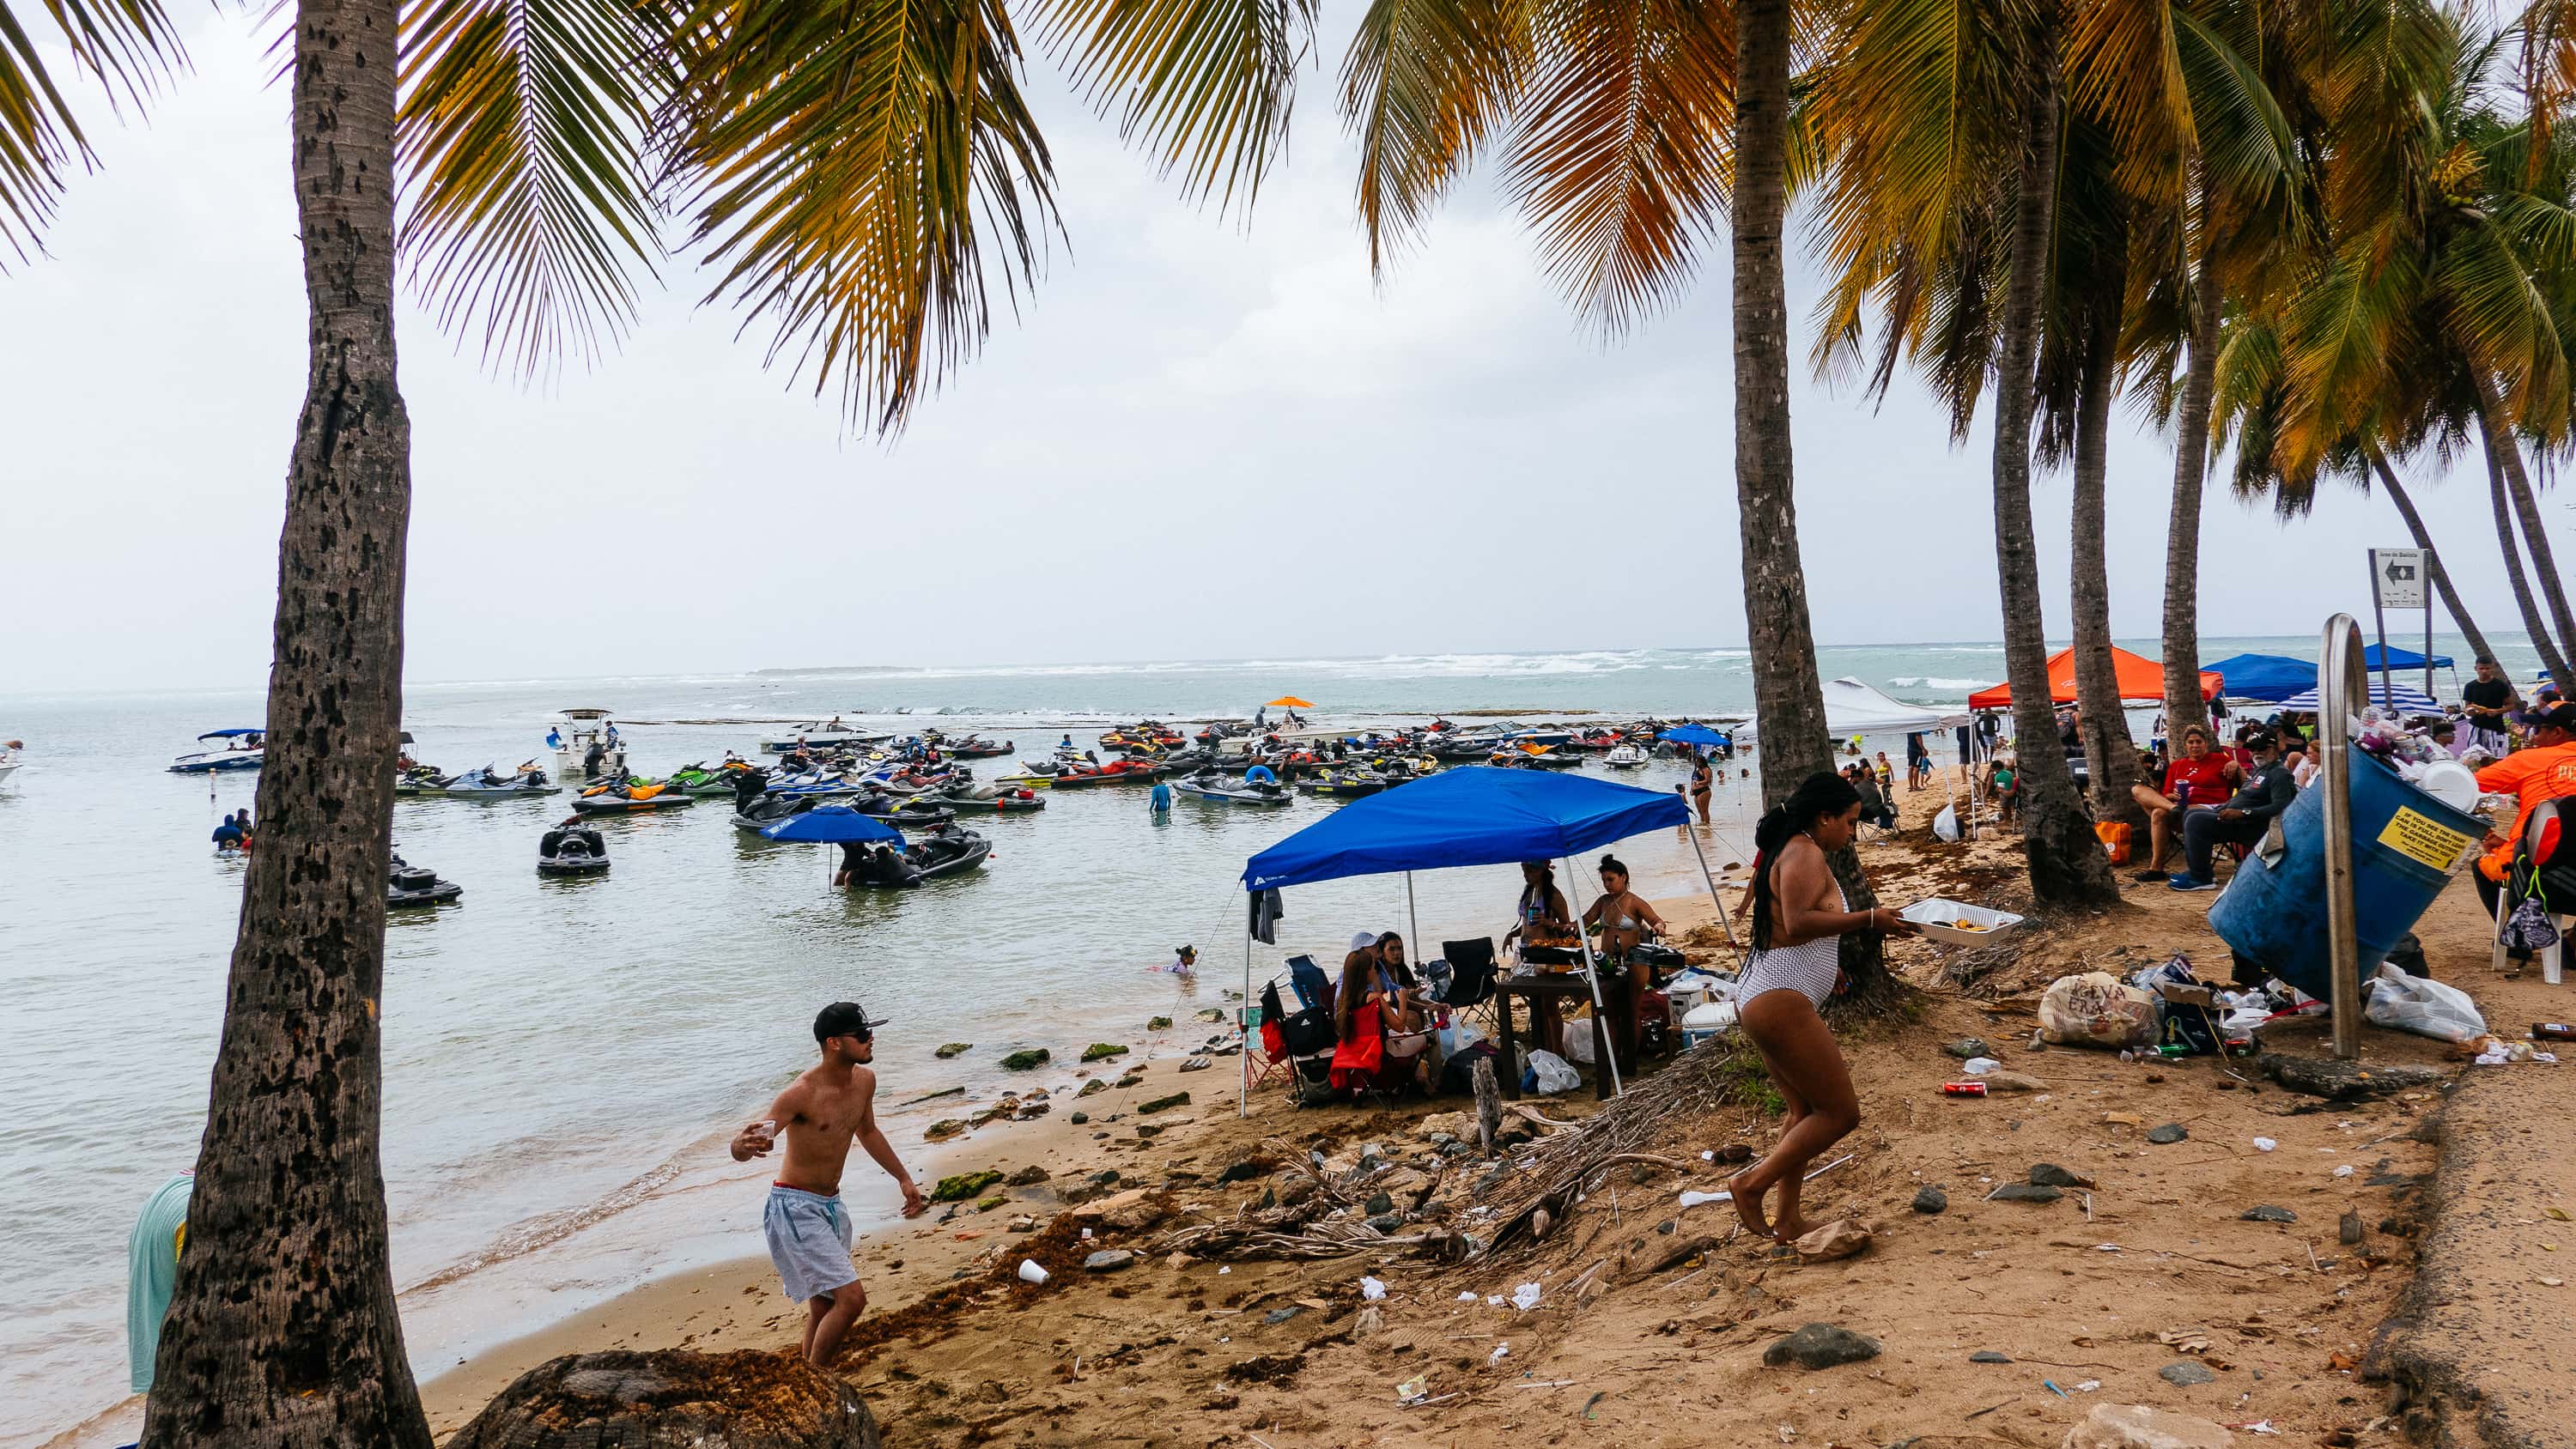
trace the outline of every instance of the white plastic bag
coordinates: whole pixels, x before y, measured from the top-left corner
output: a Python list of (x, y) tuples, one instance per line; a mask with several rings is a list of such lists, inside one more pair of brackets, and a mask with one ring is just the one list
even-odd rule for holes
[(2158, 1016), (2153, 994), (2127, 985), (2105, 972), (2090, 972), (2058, 978), (2043, 994), (2038, 1011), (2042, 1036), (2049, 1043), (2100, 1046), (2114, 1049), (2146, 1045), (2155, 1039)]
[(2408, 974), (2383, 962), (2372, 983), (2364, 1016), (2372, 1023), (2445, 1041), (2462, 1042), (2486, 1034), (2487, 1026), (2470, 996), (2441, 982)]
[(1443, 1057), (1453, 1056), (1486, 1039), (1486, 1034), (1474, 1022), (1463, 1015), (1453, 1015), (1447, 1025), (1440, 1027), (1436, 1034)]
[(1595, 1054), (1592, 1039), (1590, 1018), (1568, 1019), (1561, 1023), (1561, 1045), (1563, 1057), (1575, 1063), (1587, 1066), (1595, 1064)]
[(1542, 1049), (1528, 1052), (1528, 1064), (1535, 1077), (1535, 1090), (1542, 1095), (1554, 1095), (1575, 1089), (1582, 1083), (1580, 1077), (1572, 1065), (1555, 1053)]
[(1945, 842), (1955, 842), (1962, 838), (1955, 805), (1946, 805), (1935, 816), (1932, 823), (1932, 829), (1937, 838)]

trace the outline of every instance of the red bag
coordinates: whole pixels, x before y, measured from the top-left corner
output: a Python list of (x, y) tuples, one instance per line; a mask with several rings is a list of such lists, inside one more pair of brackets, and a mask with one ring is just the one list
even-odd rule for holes
[(1265, 1017), (1259, 1028), (1264, 1051), (1268, 1061), (1275, 1063), (1285, 1058), (1289, 1053), (1284, 1033), (1277, 1021)]
[(1365, 1088), (1371, 1084), (1383, 1064), (1383, 1038), (1377, 1003), (1369, 1002), (1358, 1008), (1353, 1017), (1353, 1039), (1338, 1044), (1330, 1064), (1328, 1080), (1335, 1089)]

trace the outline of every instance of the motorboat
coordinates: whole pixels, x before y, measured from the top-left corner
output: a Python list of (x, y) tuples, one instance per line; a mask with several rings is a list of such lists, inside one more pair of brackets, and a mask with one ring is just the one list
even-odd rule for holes
[(557, 775), (569, 778), (577, 767), (585, 779), (612, 778), (625, 772), (625, 752), (609, 710), (599, 708), (579, 707), (561, 710), (549, 738), (559, 757)]
[(1489, 765), (1508, 768), (1563, 769), (1580, 767), (1581, 757), (1570, 752), (1547, 748), (1517, 744), (1497, 751), (1488, 758)]
[(225, 742), (218, 747), (179, 755), (167, 768), (172, 773), (216, 773), (259, 769), (264, 761), (264, 729), (244, 727), (212, 731), (196, 737), (199, 743), (218, 740)]
[(496, 763), (466, 772), (445, 784), (442, 792), (451, 797), (488, 800), (542, 796), (560, 793), (560, 787), (551, 783), (544, 771), (530, 760), (511, 772), (499, 771)]
[(22, 766), (24, 762), (22, 757), (23, 743), (17, 740), (0, 741), (0, 782), (5, 782), (8, 777)]
[(801, 748), (809, 750), (854, 747), (880, 743), (892, 738), (888, 733), (872, 733), (842, 725), (837, 719), (831, 721), (808, 723), (778, 735), (761, 738), (758, 748), (767, 753), (785, 754)]
[(603, 839), (596, 829), (568, 822), (546, 832), (541, 838), (537, 869), (539, 874), (549, 876), (585, 876), (605, 873), (610, 865)]
[(944, 805), (962, 814), (983, 811), (998, 813), (1016, 813), (1043, 810), (1047, 799), (1031, 788), (997, 785), (970, 786), (953, 789), (945, 795), (922, 798)]
[(387, 902), (389, 908), (428, 906), (455, 901), (461, 897), (462, 885), (441, 879), (430, 868), (411, 866), (396, 854), (390, 861)]
[(1632, 769), (1640, 767), (1647, 763), (1647, 756), (1639, 746), (1633, 743), (1621, 743), (1609, 751), (1605, 758), (1605, 764), (1611, 769)]
[(992, 853), (988, 839), (973, 831), (949, 824), (912, 842), (899, 853), (884, 844), (852, 854), (848, 882), (849, 888), (890, 889), (909, 888), (937, 878), (969, 872), (981, 867)]
[(643, 782), (625, 776), (584, 790), (572, 803), (573, 809), (584, 814), (640, 813), (692, 804), (696, 798), (664, 782)]
[(1287, 786), (1271, 781), (1253, 781), (1208, 770), (1177, 783), (1178, 792), (1213, 803), (1261, 806), (1277, 806), (1292, 803), (1295, 797)]

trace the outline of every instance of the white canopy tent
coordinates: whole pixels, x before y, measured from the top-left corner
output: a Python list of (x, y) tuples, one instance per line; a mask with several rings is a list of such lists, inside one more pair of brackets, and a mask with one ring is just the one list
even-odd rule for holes
[[(1887, 735), (1929, 730), (1966, 722), (1965, 714), (1944, 715), (1929, 707), (1909, 704), (1895, 699), (1856, 677), (1839, 677), (1822, 684), (1828, 734), (1838, 738), (1854, 735)], [(1730, 730), (1739, 741), (1755, 738), (1755, 724), (1749, 721)]]

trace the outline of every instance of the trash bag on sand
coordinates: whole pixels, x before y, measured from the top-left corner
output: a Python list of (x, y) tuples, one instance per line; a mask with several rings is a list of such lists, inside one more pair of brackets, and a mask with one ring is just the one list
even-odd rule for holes
[(1555, 1053), (1539, 1048), (1527, 1054), (1528, 1064), (1534, 1080), (1534, 1090), (1543, 1095), (1554, 1095), (1580, 1087), (1581, 1079), (1575, 1068)]
[(2445, 1041), (2462, 1042), (2487, 1034), (2487, 1025), (2470, 997), (2458, 989), (2428, 978), (2416, 977), (2383, 963), (2372, 981), (2364, 1016), (2372, 1023)]
[(2058, 978), (2042, 995), (2038, 1012), (2042, 1037), (2050, 1043), (2097, 1046), (2114, 1049), (2145, 1045), (2155, 1039), (2159, 1017), (2153, 994), (2124, 984), (2107, 973), (2091, 972)]
[(1946, 805), (1934, 817), (1931, 827), (1938, 840), (1955, 843), (1962, 837), (1955, 805)]

